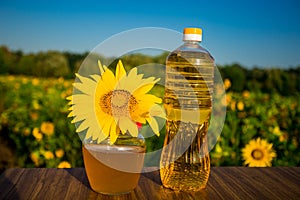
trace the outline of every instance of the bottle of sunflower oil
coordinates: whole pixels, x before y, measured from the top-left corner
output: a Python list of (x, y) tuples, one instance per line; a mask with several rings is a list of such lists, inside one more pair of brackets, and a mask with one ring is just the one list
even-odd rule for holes
[(163, 185), (174, 190), (191, 191), (197, 191), (206, 187), (210, 171), (210, 156), (209, 158), (207, 135), (212, 106), (212, 95), (214, 75), (214, 60), (210, 53), (199, 44), (202, 40), (202, 29), (198, 28), (185, 28), (183, 36), (184, 44), (169, 54), (166, 60), (166, 76), (164, 105), (167, 115), (165, 140), (160, 162), (160, 174)]

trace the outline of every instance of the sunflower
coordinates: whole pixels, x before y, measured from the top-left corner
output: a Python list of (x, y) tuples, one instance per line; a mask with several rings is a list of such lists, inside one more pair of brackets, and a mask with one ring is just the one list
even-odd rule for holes
[(40, 131), (39, 128), (34, 128), (32, 132), (32, 134), (36, 139), (37, 141), (41, 141), (43, 137), (43, 136)]
[(239, 111), (243, 111), (244, 109), (244, 103), (241, 101), (240, 100), (237, 104), (237, 108)]
[(225, 90), (229, 89), (231, 86), (231, 81), (230, 80), (226, 78), (224, 81), (224, 84)]
[(49, 136), (54, 134), (54, 130), (55, 128), (53, 123), (49, 122), (43, 122), (41, 125), (40, 129), (42, 133), (46, 134), (44, 135), (49, 135)]
[(39, 161), (39, 154), (35, 152), (32, 152), (30, 155), (31, 160), (34, 162), (35, 166), (39, 166), (40, 162)]
[(54, 158), (54, 154), (50, 151), (46, 151), (45, 153), (44, 151), (44, 156), (46, 160), (53, 159)]
[(272, 148), (272, 144), (269, 144), (266, 140), (259, 138), (255, 139), (257, 140), (251, 140), (242, 150), (242, 155), (244, 160), (244, 164), (249, 166), (250, 167), (262, 167), (271, 166), (271, 162), (274, 157), (276, 157), (276, 153), (275, 152)]
[(61, 158), (64, 156), (64, 150), (63, 149), (59, 149), (55, 151), (55, 153), (56, 157)]
[(144, 124), (148, 123), (156, 135), (159, 135), (159, 131), (158, 124), (155, 117), (160, 117), (165, 118), (165, 114), (161, 106), (159, 105), (162, 101), (162, 99), (148, 93), (159, 80), (154, 77), (143, 78), (143, 74), (138, 74), (136, 66), (127, 73), (126, 72), (120, 59), (117, 65), (115, 74), (109, 69), (98, 61), (100, 76), (96, 74), (90, 75), (90, 77), (86, 77), (76, 74), (79, 81), (76, 82), (72, 85), (81, 93), (74, 94), (69, 98), (71, 107), (69, 117), (74, 116), (72, 123), (80, 123), (76, 130), (78, 132), (86, 131), (85, 139), (91, 139), (99, 143), (109, 137), (111, 145), (115, 142), (119, 134), (123, 134), (128, 133), (134, 137), (137, 137), (138, 133), (138, 128), (137, 124)]
[(57, 167), (58, 168), (71, 168), (71, 164), (70, 163), (66, 161), (62, 161), (62, 163), (61, 161)]

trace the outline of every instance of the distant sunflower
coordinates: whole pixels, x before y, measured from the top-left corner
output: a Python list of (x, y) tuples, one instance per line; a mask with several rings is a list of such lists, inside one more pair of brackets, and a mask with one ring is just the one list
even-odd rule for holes
[(95, 74), (90, 76), (90, 78), (76, 74), (76, 75), (80, 82), (76, 82), (73, 84), (75, 88), (83, 93), (73, 95), (69, 100), (71, 105), (69, 117), (74, 116), (72, 123), (81, 122), (75, 131), (80, 132), (87, 129), (85, 139), (90, 139), (95, 140), (99, 143), (109, 137), (110, 137), (110, 143), (113, 144), (120, 133), (124, 134), (127, 132), (136, 138), (138, 134), (138, 128), (137, 123), (144, 124), (148, 122), (155, 134), (159, 135), (158, 123), (154, 117), (156, 116), (164, 118), (165, 114), (159, 105), (162, 101), (162, 99), (150, 94), (147, 94), (160, 79), (156, 79), (153, 77), (143, 78), (143, 74), (137, 74), (137, 68), (131, 69), (127, 75), (126, 72), (121, 61), (118, 62), (116, 69), (116, 73), (114, 76), (113, 72), (103, 65), (103, 67), (99, 60), (98, 64), (100, 71), (100, 76)]
[(41, 125), (40, 129), (42, 133), (47, 134), (45, 135), (49, 135), (49, 136), (54, 134), (54, 131), (55, 127), (53, 123), (49, 122), (43, 122)]
[(56, 157), (61, 158), (64, 156), (64, 150), (63, 149), (59, 149), (55, 151), (55, 153)]
[(46, 160), (53, 159), (54, 158), (54, 154), (50, 151), (45, 151), (44, 154), (44, 156)]
[(62, 161), (62, 163), (61, 161), (57, 167), (58, 168), (71, 168), (71, 164), (70, 163), (66, 161)]
[(36, 152), (32, 152), (30, 155), (31, 160), (34, 162), (35, 166), (39, 166), (40, 165), (39, 158), (39, 154)]
[(275, 152), (272, 148), (272, 144), (269, 144), (266, 140), (259, 138), (255, 139), (257, 140), (251, 140), (242, 150), (242, 155), (244, 160), (244, 164), (249, 166), (250, 167), (264, 167), (271, 166), (271, 163), (274, 157), (276, 157), (276, 153)]
[(40, 132), (39, 128), (34, 128), (32, 132), (32, 134), (36, 139), (37, 141), (41, 141), (43, 137), (42, 133)]

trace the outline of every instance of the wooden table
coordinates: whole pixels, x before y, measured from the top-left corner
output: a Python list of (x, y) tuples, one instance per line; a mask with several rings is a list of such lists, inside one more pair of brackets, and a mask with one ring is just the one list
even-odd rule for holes
[(209, 199), (300, 199), (300, 167), (283, 167), (261, 168), (231, 167), (212, 167), (210, 176), (207, 188), (199, 192), (192, 193), (184, 192), (176, 192), (162, 187), (160, 180), (158, 171), (143, 174), (140, 179), (138, 187), (131, 193), (119, 196), (108, 196), (97, 193), (91, 190), (85, 172), (83, 168), (63, 169), (51, 169), (41, 168), (31, 169), (17, 168), (7, 169), (0, 177), (0, 199), (71, 199), (151, 199)]

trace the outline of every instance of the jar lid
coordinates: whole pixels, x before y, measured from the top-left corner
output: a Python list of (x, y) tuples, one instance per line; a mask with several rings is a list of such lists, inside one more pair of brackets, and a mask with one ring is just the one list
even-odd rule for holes
[(197, 28), (194, 27), (190, 28), (184, 28), (183, 35), (183, 41), (198, 41), (198, 42), (202, 41), (202, 30), (201, 28)]

